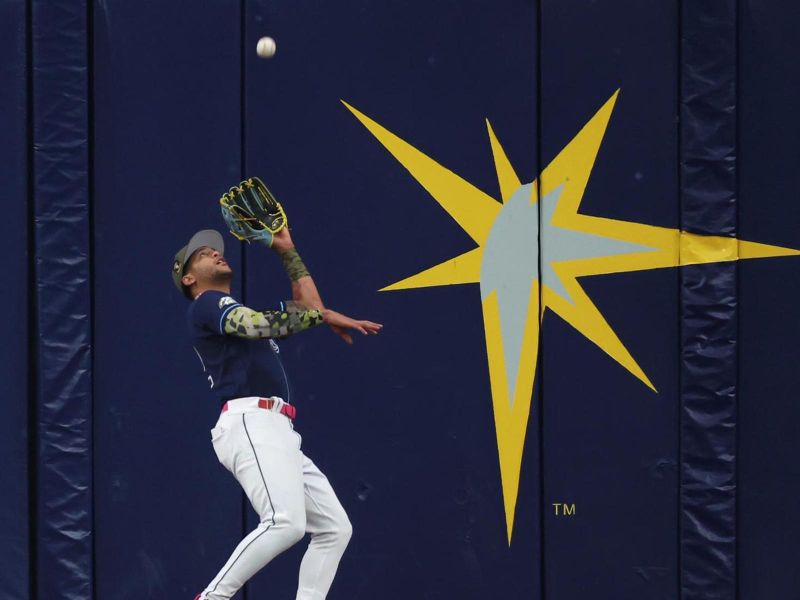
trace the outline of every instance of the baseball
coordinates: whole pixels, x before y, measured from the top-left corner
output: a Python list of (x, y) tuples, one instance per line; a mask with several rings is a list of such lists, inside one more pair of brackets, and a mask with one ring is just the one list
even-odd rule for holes
[(271, 58), (275, 54), (276, 50), (276, 44), (274, 39), (270, 37), (263, 37), (258, 40), (257, 46), (257, 53), (259, 57), (264, 58)]

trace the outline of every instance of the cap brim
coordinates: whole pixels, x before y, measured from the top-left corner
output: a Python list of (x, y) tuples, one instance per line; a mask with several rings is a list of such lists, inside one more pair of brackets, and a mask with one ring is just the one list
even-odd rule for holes
[(188, 243), (185, 255), (184, 256), (182, 268), (186, 265), (192, 254), (199, 248), (207, 246), (216, 250), (224, 255), (224, 242), (221, 234), (217, 230), (208, 229), (199, 231), (192, 236)]

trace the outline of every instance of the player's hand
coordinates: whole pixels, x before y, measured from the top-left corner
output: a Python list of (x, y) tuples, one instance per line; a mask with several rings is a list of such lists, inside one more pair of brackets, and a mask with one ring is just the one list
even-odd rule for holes
[(335, 311), (326, 308), (323, 312), (323, 321), (330, 326), (332, 330), (344, 340), (347, 344), (352, 344), (353, 340), (349, 332), (351, 330), (359, 331), (364, 335), (376, 335), (384, 325), (365, 320), (356, 320)]
[(352, 336), (348, 333), (346, 329), (342, 327), (334, 325), (330, 325), (331, 330), (337, 335), (342, 338), (345, 343), (352, 345), (353, 341)]
[(279, 253), (283, 253), (295, 247), (291, 237), (288, 226), (283, 228), (283, 229), (273, 235), (272, 249)]

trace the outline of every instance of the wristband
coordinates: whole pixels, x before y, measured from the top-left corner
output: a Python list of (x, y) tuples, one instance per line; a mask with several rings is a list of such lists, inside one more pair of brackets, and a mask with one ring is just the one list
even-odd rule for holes
[(291, 281), (296, 281), (305, 276), (310, 276), (310, 274), (295, 248), (291, 248), (285, 252), (281, 253), (280, 257), (284, 268)]

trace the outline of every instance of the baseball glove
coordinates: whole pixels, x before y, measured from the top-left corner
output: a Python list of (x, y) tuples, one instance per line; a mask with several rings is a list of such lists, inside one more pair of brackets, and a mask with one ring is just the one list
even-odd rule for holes
[(222, 215), (231, 232), (237, 239), (248, 242), (257, 241), (271, 247), (274, 235), (287, 226), (287, 219), (284, 209), (265, 185), (258, 177), (252, 177), (232, 188), (220, 198), (220, 202)]

